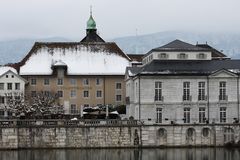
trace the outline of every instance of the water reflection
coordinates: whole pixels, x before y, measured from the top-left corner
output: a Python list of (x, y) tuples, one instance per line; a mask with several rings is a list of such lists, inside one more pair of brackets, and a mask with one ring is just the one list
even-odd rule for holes
[(174, 148), (172, 149), (124, 149), (86, 149), (52, 150), (53, 149), (45, 150), (30, 150), (8, 151), (0, 151), (0, 160), (240, 160), (240, 149), (207, 148), (179, 149)]

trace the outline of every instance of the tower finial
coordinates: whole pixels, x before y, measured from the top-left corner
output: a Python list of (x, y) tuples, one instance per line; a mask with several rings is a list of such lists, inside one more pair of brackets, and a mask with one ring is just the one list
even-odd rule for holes
[(90, 5), (90, 14), (92, 17), (92, 5)]

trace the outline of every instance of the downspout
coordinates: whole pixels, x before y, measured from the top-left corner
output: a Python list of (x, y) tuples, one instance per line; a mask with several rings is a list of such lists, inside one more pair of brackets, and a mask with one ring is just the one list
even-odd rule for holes
[(140, 79), (140, 75), (138, 76), (139, 80), (139, 87), (138, 85), (139, 89), (139, 121), (141, 120), (141, 99), (140, 101), (141, 96), (140, 95), (141, 95), (140, 91), (141, 93), (140, 89), (141, 85), (140, 87), (140, 81), (141, 83)]
[(240, 118), (239, 116), (240, 112), (239, 114), (239, 76), (238, 74), (237, 81), (237, 117), (238, 123)]
[(143, 123), (141, 121), (141, 88), (140, 81), (141, 83), (140, 77), (141, 79), (140, 75), (138, 75), (139, 81), (139, 115), (140, 129), (140, 147), (142, 147), (142, 129)]
[(207, 95), (208, 95), (207, 99), (207, 103), (208, 113), (207, 112), (208, 116), (208, 123), (210, 123), (210, 110), (209, 112), (210, 106), (208, 105), (210, 105), (209, 101), (210, 97), (209, 90), (209, 76), (207, 76)]
[(106, 96), (105, 89), (105, 75), (103, 78), (104, 83), (103, 81), (104, 85), (103, 83), (104, 86), (103, 87), (104, 92), (103, 90), (104, 96), (104, 107), (105, 105), (105, 100)]

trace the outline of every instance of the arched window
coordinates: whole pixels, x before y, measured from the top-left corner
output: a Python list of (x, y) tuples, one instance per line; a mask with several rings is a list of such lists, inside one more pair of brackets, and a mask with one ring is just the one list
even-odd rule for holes
[(162, 128), (158, 129), (157, 133), (157, 137), (160, 137), (158, 138), (162, 137), (166, 137), (167, 136), (167, 132), (166, 129)]
[(203, 128), (202, 130), (202, 134), (204, 137), (208, 137), (210, 132), (210, 129), (208, 128)]
[(187, 136), (189, 137), (193, 137), (193, 136), (195, 132), (196, 131), (192, 128), (188, 128), (187, 131)]

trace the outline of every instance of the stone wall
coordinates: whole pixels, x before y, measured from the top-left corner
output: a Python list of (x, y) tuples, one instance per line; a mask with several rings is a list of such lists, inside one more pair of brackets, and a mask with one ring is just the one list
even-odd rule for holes
[(164, 147), (162, 146), (171, 147), (198, 146), (222, 146), (228, 144), (239, 144), (240, 140), (240, 124), (227, 124), (225, 125), (149, 125), (123, 126), (42, 126), (20, 127), (0, 127), (0, 149), (34, 148), (100, 148), (137, 147)]

